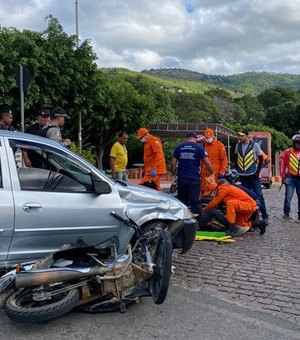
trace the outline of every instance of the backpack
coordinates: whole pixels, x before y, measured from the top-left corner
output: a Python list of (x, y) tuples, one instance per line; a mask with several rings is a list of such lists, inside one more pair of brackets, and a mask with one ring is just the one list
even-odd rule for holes
[(56, 126), (52, 124), (49, 124), (45, 126), (40, 130), (38, 135), (43, 137), (47, 137), (47, 133), (50, 128), (56, 127)]

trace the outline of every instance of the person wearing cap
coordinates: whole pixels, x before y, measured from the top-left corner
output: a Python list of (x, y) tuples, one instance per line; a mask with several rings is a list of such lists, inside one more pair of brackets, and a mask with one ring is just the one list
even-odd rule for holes
[(0, 130), (4, 130), (15, 131), (15, 129), (11, 124), (13, 120), (12, 111), (7, 107), (9, 106), (2, 106), (0, 109)]
[[(204, 146), (214, 171), (215, 180), (218, 184), (219, 179), (223, 177), (228, 165), (228, 161), (225, 147), (223, 143), (216, 139), (213, 129), (207, 128), (204, 132), (204, 134), (206, 141)], [(209, 175), (207, 170), (204, 166), (201, 170), (201, 184), (202, 192), (206, 191), (206, 179)]]
[[(44, 108), (39, 111), (38, 116), (38, 122), (36, 122), (30, 125), (26, 128), (25, 133), (28, 133), (36, 135), (42, 135), (42, 131), (43, 127), (47, 125), (49, 123), (50, 119), (50, 112), (48, 109)], [(33, 167), (37, 168), (41, 167), (41, 163), (36, 157), (35, 153), (28, 149), (28, 150), (23, 149), (22, 152), (24, 163), (27, 167)]]
[(36, 135), (41, 135), (42, 128), (50, 123), (50, 112), (48, 109), (44, 108), (43, 108), (39, 111), (38, 116), (38, 122), (29, 125), (25, 131), (25, 133), (28, 133)]
[(157, 190), (161, 191), (160, 180), (161, 175), (166, 174), (166, 164), (164, 155), (162, 142), (159, 138), (154, 136), (150, 133), (148, 129), (144, 128), (140, 128), (136, 137), (139, 140), (144, 144), (144, 152), (143, 156), (144, 164), (144, 171), (145, 175), (144, 176), (139, 184), (148, 186), (149, 182), (155, 185)]
[(58, 106), (51, 111), (50, 116), (50, 123), (42, 128), (41, 134), (46, 137), (50, 139), (54, 140), (66, 146), (70, 146), (71, 142), (70, 138), (63, 139), (61, 130), (62, 130), (65, 123), (65, 119), (66, 119), (70, 118), (62, 107)]
[[(266, 230), (266, 224), (264, 220), (257, 220), (257, 210), (260, 206), (259, 197), (252, 191), (240, 185), (234, 184), (230, 184), (227, 179), (224, 178), (220, 179), (219, 183), (213, 182), (210, 184), (209, 189), (206, 193), (206, 200), (208, 204), (214, 197), (222, 195), (218, 190), (221, 185), (226, 184), (231, 185), (227, 188), (228, 193), (227, 198), (223, 198), (221, 202), (216, 205), (223, 203), (227, 215), (227, 209), (226, 200), (233, 200), (228, 203), (228, 220), (223, 213), (222, 207), (217, 209), (213, 207), (204, 208), (204, 211), (199, 222), (199, 228), (205, 228), (213, 220), (215, 220), (225, 227), (225, 231), (232, 236), (236, 236), (250, 230), (258, 228), (262, 236)], [(253, 207), (249, 209), (250, 213), (244, 216), (241, 210), (242, 203), (238, 202), (248, 200), (250, 196), (256, 203), (256, 208), (253, 212)], [(238, 219), (233, 223), (229, 223), (235, 220), (231, 214), (233, 208), (234, 206), (235, 213), (240, 215)], [(235, 187), (244, 192), (246, 196), (242, 193), (234, 189), (231, 192), (231, 186)], [(229, 193), (232, 197), (228, 197)]]
[(291, 202), (295, 191), (296, 190), (298, 201), (298, 218), (300, 221), (300, 134), (297, 134), (292, 137), (292, 147), (287, 149), (283, 152), (282, 159), (281, 172), (282, 182), (285, 186), (285, 190), (284, 209), (283, 208), (284, 215), (284, 219), (290, 219)]
[(254, 191), (260, 198), (260, 200), (262, 207), (261, 211), (263, 220), (264, 220), (268, 226), (268, 216), (264, 198), (262, 191), (259, 175), (262, 168), (264, 162), (263, 158), (263, 154), (259, 144), (251, 140), (248, 135), (250, 133), (247, 129), (243, 129), (238, 132), (238, 142), (235, 148), (236, 168), (242, 185), (249, 189)]
[(227, 228), (233, 232), (238, 230), (240, 235), (240, 227), (244, 228), (244, 232), (248, 231), (252, 226), (250, 220), (251, 215), (256, 211), (256, 201), (241, 189), (229, 184), (226, 179), (220, 179), (216, 196), (208, 203), (204, 209), (205, 213), (212, 209), (216, 208), (220, 203), (225, 204), (226, 212)]
[(118, 135), (118, 141), (114, 143), (111, 149), (110, 154), (110, 160), (109, 158), (111, 173), (112, 171), (112, 178), (121, 180), (125, 181), (129, 181), (128, 180), (127, 168), (126, 170), (128, 160), (126, 144), (128, 140), (128, 136), (127, 132), (123, 131), (121, 131)]
[(200, 193), (200, 167), (201, 161), (203, 162), (211, 176), (211, 180), (213, 180), (213, 169), (206, 152), (202, 145), (197, 143), (197, 135), (193, 132), (188, 132), (186, 136), (185, 142), (182, 143), (175, 147), (171, 161), (171, 166), (172, 174), (178, 178), (178, 193), (177, 198), (186, 205), (191, 207), (191, 211), (195, 217), (202, 213), (202, 205), (199, 199)]

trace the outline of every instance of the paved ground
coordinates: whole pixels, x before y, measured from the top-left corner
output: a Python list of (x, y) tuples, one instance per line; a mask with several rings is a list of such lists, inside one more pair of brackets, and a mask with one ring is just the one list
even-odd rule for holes
[(300, 223), (297, 219), (296, 196), (293, 201), (293, 218), (290, 222), (282, 219), (282, 212), (284, 193), (284, 187), (280, 192), (278, 184), (269, 189), (263, 190), (269, 214), (269, 224), (267, 232), (262, 236), (257, 232), (248, 233), (244, 236), (237, 237), (235, 243), (220, 243), (208, 241), (196, 241), (190, 252), (182, 256), (175, 252), (174, 257), (175, 274), (172, 279), (172, 284), (196, 291), (203, 291), (227, 301), (260, 311), (271, 313), (275, 316), (300, 324)]

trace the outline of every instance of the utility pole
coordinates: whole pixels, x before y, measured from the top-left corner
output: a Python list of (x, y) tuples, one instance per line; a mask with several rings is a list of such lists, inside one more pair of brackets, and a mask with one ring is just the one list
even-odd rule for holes
[[(79, 112), (78, 117), (79, 118), (78, 125), (78, 136), (79, 152), (81, 155), (82, 151), (82, 117), (81, 112)], [(77, 42), (76, 40), (77, 50), (79, 47), (79, 36), (78, 19), (78, 0), (75, 0), (75, 7), (76, 25), (76, 36)]]

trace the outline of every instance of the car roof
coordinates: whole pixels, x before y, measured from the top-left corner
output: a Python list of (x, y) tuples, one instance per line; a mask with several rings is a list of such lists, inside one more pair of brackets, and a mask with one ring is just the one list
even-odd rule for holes
[(0, 130), (0, 136), (12, 138), (19, 138), (24, 140), (25, 139), (29, 141), (44, 142), (45, 144), (45, 142), (50, 145), (56, 146), (61, 145), (56, 141), (54, 141), (48, 138), (32, 134), (28, 133), (24, 133), (15, 131), (4, 130)]

